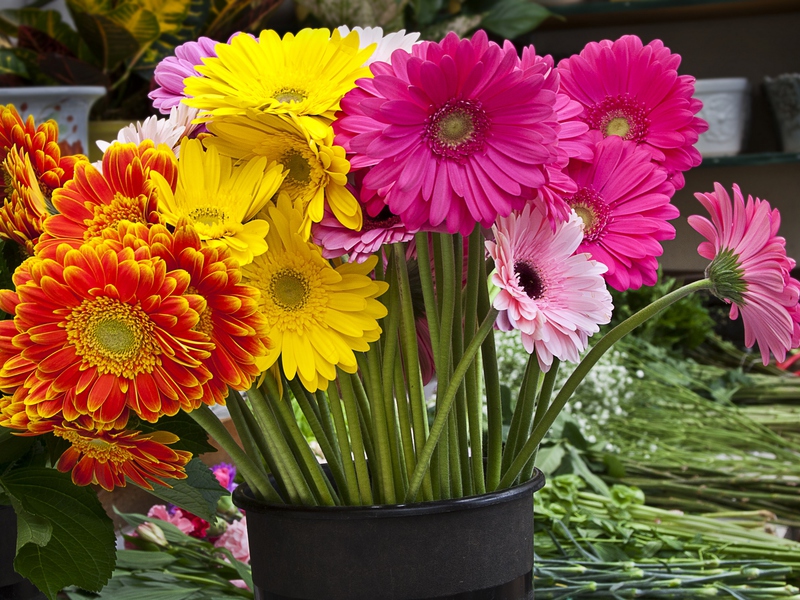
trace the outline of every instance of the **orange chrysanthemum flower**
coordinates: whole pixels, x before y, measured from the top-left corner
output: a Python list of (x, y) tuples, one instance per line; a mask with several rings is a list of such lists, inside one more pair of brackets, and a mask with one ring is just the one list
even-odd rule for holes
[(162, 258), (136, 255), (131, 248), (114, 248), (112, 243), (94, 243), (73, 250), (65, 243), (48, 252), (49, 256), (29, 258), (18, 271), (24, 272), (15, 278), (16, 291), (0, 293), (0, 308), (13, 311), (15, 331), (11, 340), (15, 354), (5, 359), (0, 370), (0, 390), (24, 401), (29, 421), (60, 418), (99, 428), (121, 427), (130, 409), (147, 421), (155, 422), (161, 415), (175, 415), (182, 407), (190, 411), (203, 396), (203, 386), (212, 375), (203, 364), (212, 348), (205, 335), (195, 329), (207, 305), (201, 296), (186, 293), (191, 280), (183, 270), (169, 271)]
[(168, 486), (164, 479), (186, 479), (184, 468), (191, 458), (191, 453), (167, 447), (180, 439), (172, 433), (161, 431), (143, 434), (137, 431), (89, 431), (66, 425), (54, 427), (53, 434), (70, 442), (72, 446), (62, 454), (56, 465), (60, 472), (72, 471), (72, 480), (77, 485), (97, 484), (107, 491), (126, 486), (126, 477), (141, 487), (152, 490), (152, 483)]
[(248, 389), (261, 372), (256, 365), (257, 360), (265, 357), (270, 346), (267, 320), (258, 308), (260, 293), (256, 288), (241, 283), (242, 275), (238, 262), (225, 246), (213, 248), (203, 245), (197, 232), (188, 220), (181, 220), (173, 235), (165, 226), (155, 225), (150, 228), (142, 224), (122, 222), (116, 232), (106, 232), (105, 238), (118, 240), (124, 246), (137, 250), (137, 256), (145, 248), (165, 261), (168, 270), (183, 269), (190, 275), (189, 293), (198, 294), (206, 300), (206, 306), (195, 329), (207, 335), (215, 346), (203, 363), (213, 376), (204, 386), (203, 402), (211, 405), (225, 403), (229, 387), (239, 391)]
[(173, 151), (164, 143), (155, 148), (152, 140), (146, 140), (138, 145), (131, 143), (116, 143), (109, 147), (103, 157), (101, 173), (89, 161), (81, 161), (76, 165), (73, 179), (53, 194), (52, 202), (58, 213), (47, 220), (44, 225), (45, 233), (41, 239), (40, 247), (47, 247), (66, 242), (75, 247), (101, 234), (107, 229), (113, 229), (123, 220), (148, 224), (162, 223), (158, 208), (158, 189), (150, 180), (150, 171), (159, 172), (174, 190), (177, 178), (177, 163)]
[(43, 231), (43, 222), (49, 215), (47, 204), (48, 200), (44, 195), (31, 162), (30, 155), (14, 147), (9, 150), (5, 159), (1, 164), (9, 185), (5, 190), (6, 196), (0, 209), (0, 237), (15, 242), (21, 246), (28, 255), (33, 255), (34, 247)]

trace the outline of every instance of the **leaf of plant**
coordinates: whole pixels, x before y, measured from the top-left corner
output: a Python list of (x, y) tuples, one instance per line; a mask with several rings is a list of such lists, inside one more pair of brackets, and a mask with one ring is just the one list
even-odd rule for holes
[(151, 569), (162, 569), (172, 564), (178, 559), (174, 556), (165, 552), (158, 552), (134, 550), (117, 550), (116, 567), (118, 569), (144, 570)]
[(546, 474), (552, 474), (560, 465), (562, 460), (566, 453), (562, 444), (558, 444), (553, 446), (540, 448), (536, 458), (536, 466)]
[(95, 14), (88, 12), (81, 2), (77, 0), (68, 0), (68, 4), (77, 28), (81, 36), (89, 45), (94, 55), (98, 57), (101, 68), (105, 71), (110, 71), (120, 63), (133, 57), (140, 49), (141, 45), (134, 35), (122, 25), (103, 14)]
[(44, 10), (32, 8), (22, 8), (24, 9), (3, 11), (4, 20), (19, 29), (26, 28), (33, 30), (57, 42), (64, 47), (72, 54), (76, 56), (80, 55), (81, 40), (77, 32), (63, 21), (60, 12), (53, 10)]
[(22, 437), (14, 435), (12, 430), (0, 426), (0, 471), (2, 473), (3, 467), (22, 458), (28, 451), (34, 443), (33, 437)]
[(114, 508), (114, 512), (134, 528), (147, 522), (154, 523), (161, 528), (167, 541), (173, 543), (190, 543), (197, 540), (184, 533), (174, 525), (156, 518), (150, 517), (136, 513), (121, 513)]
[(625, 477), (625, 467), (619, 458), (613, 454), (605, 453), (603, 456), (603, 462), (606, 466), (608, 475), (612, 477), (620, 479)]
[(133, 36), (139, 44), (141, 48), (147, 46), (158, 38), (161, 33), (157, 16), (152, 12), (136, 5), (130, 2), (125, 2), (116, 7), (115, 9), (107, 14), (108, 17), (121, 26)]
[(482, 19), (481, 26), (504, 38), (513, 39), (533, 30), (552, 14), (549, 10), (528, 0), (500, 0)]
[(52, 533), (50, 540), (44, 547), (28, 542), (18, 551), (14, 566), (19, 573), (29, 579), (52, 600), (61, 589), (68, 585), (77, 585), (90, 591), (99, 591), (111, 576), (115, 560), (115, 537), (113, 525), (91, 488), (74, 486), (69, 475), (50, 468), (27, 468), (13, 470), (3, 476), (0, 483), (25, 511), (51, 523)]
[(580, 476), (592, 488), (599, 494), (606, 496), (610, 496), (610, 490), (603, 480), (591, 471), (581, 455), (576, 448), (569, 446), (569, 454), (572, 464), (572, 468), (573, 472)]
[(181, 411), (172, 417), (163, 417), (155, 424), (142, 421), (135, 427), (145, 433), (159, 430), (171, 432), (181, 439), (170, 447), (175, 449), (189, 451), (195, 456), (209, 452), (213, 452), (217, 449), (210, 444), (207, 432), (185, 412)]
[(150, 493), (161, 499), (178, 506), (208, 521), (213, 521), (218, 500), (230, 492), (221, 487), (211, 470), (198, 459), (194, 458), (186, 465), (187, 478), (182, 480), (170, 480), (171, 489), (157, 484)]
[(221, 553), (225, 554), (232, 565), (240, 577), (250, 589), (253, 589), (252, 572), (249, 566), (236, 559), (230, 551), (226, 548), (219, 548)]
[(188, 41), (196, 40), (203, 33), (202, 28), (209, 21), (208, 17), (211, 6), (211, 0), (185, 0), (186, 4), (181, 21), (170, 22), (163, 24), (159, 14), (159, 24), (161, 31), (161, 35), (150, 47), (137, 65), (137, 70), (152, 70), (163, 58), (174, 53), (175, 47)]
[[(16, 76), (23, 78), (28, 78), (28, 71), (24, 62), (18, 58), (14, 52), (10, 49), (0, 48), (0, 77)], [(5, 274), (3, 274), (2, 280), (5, 281)]]
[(32, 543), (38, 546), (45, 546), (50, 540), (52, 536), (53, 528), (51, 523), (48, 519), (36, 516), (26, 511), (20, 506), (18, 501), (12, 495), (12, 502), (15, 506), (15, 510), (17, 517), (17, 536), (16, 547), (17, 551), (27, 543)]

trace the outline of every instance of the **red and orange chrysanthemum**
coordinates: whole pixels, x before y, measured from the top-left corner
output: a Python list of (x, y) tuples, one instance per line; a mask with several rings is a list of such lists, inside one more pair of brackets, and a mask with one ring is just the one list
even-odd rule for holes
[(177, 163), (173, 151), (163, 143), (156, 148), (151, 140), (146, 140), (138, 145), (131, 143), (116, 143), (109, 147), (103, 156), (102, 171), (98, 171), (89, 161), (81, 161), (76, 165), (73, 179), (62, 188), (54, 192), (52, 202), (58, 213), (46, 221), (40, 247), (50, 247), (65, 242), (75, 247), (100, 235), (107, 229), (114, 229), (123, 220), (151, 224), (161, 223), (161, 218), (158, 209), (158, 189), (150, 180), (150, 171), (159, 172), (174, 190), (177, 179)]
[(212, 375), (203, 364), (213, 347), (196, 327), (207, 305), (201, 296), (187, 293), (191, 279), (184, 270), (168, 271), (165, 261), (146, 252), (134, 253), (133, 248), (115, 248), (113, 243), (94, 243), (74, 249), (64, 244), (49, 252), (50, 256), (30, 258), (23, 266), (24, 274), (16, 278), (16, 290), (0, 293), (0, 308), (14, 315), (14, 332), (3, 332), (11, 337), (14, 354), (6, 358), (0, 370), (0, 389), (24, 404), (30, 422), (64, 419), (97, 429), (121, 428), (130, 409), (143, 419), (154, 423), (161, 415), (174, 415), (182, 408), (191, 410), (203, 396), (203, 386)]

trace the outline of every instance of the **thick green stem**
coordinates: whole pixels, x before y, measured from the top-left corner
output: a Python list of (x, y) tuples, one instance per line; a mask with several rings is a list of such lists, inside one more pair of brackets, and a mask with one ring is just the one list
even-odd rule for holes
[(341, 452), (341, 457), (347, 485), (347, 491), (346, 496), (348, 504), (353, 505), (359, 504), (359, 487), (353, 460), (353, 452), (350, 442), (339, 393), (336, 381), (329, 383), (328, 394), (328, 399), (330, 403), (330, 407), (335, 426)]
[[(438, 348), (439, 342), (439, 320), (431, 266), (429, 239), (429, 235), (427, 232), (417, 233), (415, 237), (417, 252), (417, 261), (423, 298), (430, 334), (433, 349)], [(401, 250), (395, 250), (395, 256), (397, 256), (398, 252), (403, 253), (402, 246), (399, 246)], [(407, 271), (405, 281), (408, 282)]]
[(378, 488), (380, 492), (380, 498), (383, 503), (396, 504), (396, 497), (392, 467), (391, 446), (389, 435), (388, 418), (386, 412), (386, 401), (382, 394), (383, 388), (379, 380), (381, 373), (381, 365), (377, 346), (373, 344), (369, 351), (365, 353), (369, 376), (365, 380), (372, 417), (373, 444), (377, 460)]
[[(540, 367), (535, 355), (531, 355), (528, 361), (522, 384), (520, 388), (509, 429), (503, 456), (503, 472), (507, 471), (513, 459), (517, 454), (526, 440), (529, 432), (530, 424), (533, 415), (535, 399), (540, 377)], [(526, 424), (528, 428), (524, 429)]]
[(243, 406), (243, 400), (239, 392), (230, 388), (226, 405), (237, 432), (244, 447), (246, 453), (257, 466), (266, 478), (267, 473), (263, 465), (263, 460), (255, 440), (255, 436), (258, 432), (252, 431), (243, 413), (247, 408)]
[[(559, 359), (554, 357), (551, 367), (545, 376), (543, 384), (537, 401), (535, 414), (532, 423), (534, 427), (540, 422), (548, 408), (554, 388), (560, 364)], [(520, 481), (526, 481), (531, 478), (535, 464), (537, 450), (528, 462), (523, 470)], [(525, 433), (526, 439), (530, 432), (530, 427)]]
[(341, 394), (349, 427), (359, 491), (362, 504), (367, 505), (374, 504), (368, 467), (366, 461), (359, 411), (352, 381), (358, 377), (338, 370), (338, 378), (341, 388)]
[[(483, 454), (482, 399), (481, 397), (477, 363), (472, 363), (468, 371), (465, 380), (465, 386), (469, 432), (470, 464), (471, 462), (473, 491), (478, 494), (485, 493)], [(467, 344), (471, 341), (477, 327), (479, 286), (485, 286), (480, 277), (480, 263), (484, 261), (485, 256), (483, 234), (478, 226), (469, 236), (468, 255), (468, 271), (465, 301), (464, 336), (463, 342)]]
[(703, 279), (684, 286), (660, 298), (624, 321), (606, 334), (598, 342), (586, 355), (561, 389), (541, 419), (536, 425), (528, 440), (500, 481), (498, 488), (502, 489), (510, 486), (536, 451), (541, 441), (575, 390), (598, 360), (619, 340), (631, 331), (672, 304), (696, 291), (710, 289), (712, 284), (709, 279)]
[(247, 455), (239, 446), (216, 415), (211, 410), (207, 405), (204, 404), (188, 413), (229, 455), (255, 495), (260, 499), (278, 503), (284, 503), (260, 468)]
[(405, 473), (404, 490), (407, 489), (408, 478), (410, 477), (416, 462), (416, 455), (414, 449), (413, 437), (411, 421), (409, 410), (406, 384), (403, 374), (402, 363), (400, 355), (396, 353), (395, 360), (395, 367), (393, 375), (395, 400), (397, 407), (398, 419), (404, 458)]
[(416, 497), (424, 475), (430, 463), (431, 457), (446, 424), (450, 408), (454, 401), (459, 381), (465, 376), (470, 364), (474, 361), (483, 341), (491, 332), (497, 317), (498, 311), (492, 307), (487, 314), (476, 335), (465, 350), (464, 355), (453, 373), (453, 379), (444, 394), (440, 396), (442, 410), (437, 413), (430, 430), (430, 435), (423, 448), (409, 484), (409, 490), (406, 497), (406, 502), (411, 502)]

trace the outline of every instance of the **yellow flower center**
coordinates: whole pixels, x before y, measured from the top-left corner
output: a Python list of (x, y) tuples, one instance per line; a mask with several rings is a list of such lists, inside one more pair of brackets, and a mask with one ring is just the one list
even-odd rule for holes
[(296, 150), (290, 150), (282, 156), (281, 161), (285, 169), (289, 170), (288, 177), (300, 184), (305, 184), (309, 182), (311, 171), (311, 166), (306, 157)]
[(154, 324), (138, 304), (134, 306), (107, 297), (85, 300), (68, 315), (66, 327), (68, 339), (74, 346), (76, 354), (81, 357), (86, 365), (97, 368), (99, 374), (111, 373), (116, 376), (130, 379), (141, 373), (150, 373), (160, 362), (160, 348), (154, 340)]
[(143, 194), (133, 198), (128, 197), (118, 192), (111, 203), (107, 205), (103, 204), (95, 205), (93, 211), (93, 217), (84, 221), (87, 226), (84, 236), (85, 241), (101, 235), (104, 230), (111, 228), (116, 228), (120, 221), (127, 220), (136, 223), (146, 223), (143, 208), (147, 201)]
[(606, 136), (618, 136), (624, 138), (628, 135), (631, 127), (627, 119), (623, 117), (615, 117), (609, 121), (606, 127)]
[(592, 210), (586, 206), (582, 205), (573, 205), (573, 209), (583, 222), (585, 231), (590, 231), (594, 225), (595, 219), (594, 214)]
[[(193, 329), (211, 337), (213, 329), (212, 314), (212, 310), (206, 302), (206, 308), (199, 316), (199, 320)], [(202, 295), (196, 287), (190, 285), (186, 293), (189, 294), (193, 294)]]
[(275, 100), (282, 103), (300, 103), (308, 97), (303, 92), (292, 88), (284, 88), (275, 93)]
[(309, 287), (308, 282), (304, 276), (299, 272), (293, 269), (281, 269), (274, 274), (271, 279), (269, 285), (269, 291), (275, 304), (286, 310), (291, 311), (302, 309), (305, 305), (309, 296)]
[(471, 117), (466, 111), (460, 110), (456, 110), (438, 122), (438, 135), (439, 139), (442, 143), (455, 146), (465, 141), (469, 140), (474, 132), (474, 126)]
[(207, 206), (194, 209), (188, 215), (197, 222), (209, 226), (215, 225), (228, 219), (228, 215), (223, 209), (215, 207), (209, 207)]
[(76, 431), (58, 427), (54, 427), (53, 434), (70, 442), (75, 450), (88, 457), (105, 462), (109, 461), (116, 464), (121, 464), (135, 459), (134, 455), (127, 449), (123, 446), (100, 439), (83, 436)]

